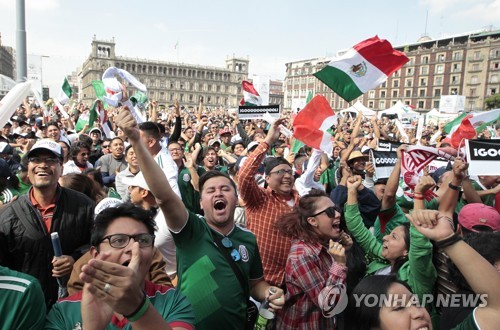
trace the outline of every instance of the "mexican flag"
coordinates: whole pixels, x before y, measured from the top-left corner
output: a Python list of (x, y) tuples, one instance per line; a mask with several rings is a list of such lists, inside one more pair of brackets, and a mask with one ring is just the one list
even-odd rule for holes
[[(497, 109), (489, 111), (473, 114), (464, 114), (458, 117), (452, 121), (453, 124), (448, 135), (449, 140), (453, 147), (458, 148), (462, 143), (463, 139), (472, 139), (476, 138), (477, 134), (482, 132), (486, 127), (492, 125), (500, 119), (500, 109)], [(459, 118), (462, 118), (459, 124), (456, 123)], [(446, 125), (445, 128), (446, 131)]]
[(68, 102), (71, 97), (72, 93), (72, 89), (66, 77), (65, 78), (63, 84), (61, 87), (61, 90), (59, 91), (58, 100), (62, 105), (64, 105)]
[(103, 106), (103, 102), (98, 99), (96, 99), (93, 103), (89, 113), (88, 123), (90, 128), (94, 127), (97, 119), (102, 130), (106, 137), (110, 138), (114, 137), (114, 134), (111, 134), (111, 130), (108, 124), (107, 119), (107, 115), (106, 111)]
[(336, 93), (344, 99), (349, 102), (355, 99), (364, 93), (375, 88), (382, 83), (394, 72), (410, 60), (401, 52), (394, 50), (388, 41), (375, 36), (357, 44), (340, 57), (335, 58), (324, 68), (314, 74), (314, 75)]
[(294, 137), (311, 147), (322, 150), (331, 155), (333, 149), (333, 145), (331, 139), (331, 134), (326, 131), (336, 122), (336, 116), (325, 97), (321, 95), (316, 95), (297, 115), (293, 123), (294, 131)]
[[(297, 139), (295, 139), (292, 146), (291, 151), (292, 152), (295, 154), (297, 154), (300, 149), (304, 146), (304, 143), (301, 141)], [(311, 90), (310, 90), (306, 99), (306, 105), (312, 100), (313, 96), (313, 94)], [(295, 119), (294, 117), (293, 120)]]
[(244, 96), (240, 103), (241, 106), (258, 106), (262, 105), (262, 100), (259, 94), (256, 90), (252, 83), (251, 83), (247, 81), (243, 81), (242, 84), (243, 96)]

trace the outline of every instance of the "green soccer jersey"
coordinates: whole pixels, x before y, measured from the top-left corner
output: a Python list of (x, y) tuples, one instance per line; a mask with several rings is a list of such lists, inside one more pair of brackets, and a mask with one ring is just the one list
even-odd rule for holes
[[(177, 250), (178, 287), (188, 298), (192, 305), (196, 318), (196, 329), (243, 329), (246, 321), (246, 309), (248, 297), (246, 297), (238, 279), (227, 260), (214, 242), (212, 235), (219, 235), (212, 232), (205, 219), (190, 212), (188, 221), (183, 229), (178, 233), (173, 235)], [(239, 252), (241, 259), (235, 262), (243, 274), (246, 282), (252, 279), (259, 279), (263, 277), (263, 272), (261, 260), (256, 241), (255, 235), (249, 231), (236, 226), (227, 236), (232, 243), (232, 248), (227, 248), (231, 252), (233, 248)]]
[[(151, 303), (157, 311), (172, 327), (177, 326), (183, 326), (187, 328), (193, 328), (194, 318), (192, 307), (186, 297), (173, 287), (153, 284), (152, 282), (145, 282), (145, 292)], [(82, 290), (68, 297), (58, 301), (52, 308), (47, 317), (44, 329), (83, 329), (81, 310)], [(132, 329), (131, 325), (126, 318), (119, 320), (114, 314), (111, 321), (105, 329), (109, 330), (120, 329)]]
[[(191, 175), (188, 169), (183, 166), (179, 171), (178, 180), (178, 186), (181, 194), (182, 200), (187, 209), (196, 214), (201, 214), (200, 200), (200, 196), (199, 192), (195, 190), (191, 182)], [(197, 167), (197, 172), (200, 177), (206, 171), (201, 167)]]
[(38, 281), (33, 277), (23, 273), (11, 270), (5, 267), (0, 266), (0, 328), (5, 329), (42, 329), (44, 324), (46, 311), (45, 300), (41, 287)]
[(380, 243), (382, 241), (384, 236), (389, 234), (395, 228), (403, 224), (409, 222), (402, 210), (397, 203), (393, 207), (383, 210), (381, 210), (374, 224), (374, 235)]

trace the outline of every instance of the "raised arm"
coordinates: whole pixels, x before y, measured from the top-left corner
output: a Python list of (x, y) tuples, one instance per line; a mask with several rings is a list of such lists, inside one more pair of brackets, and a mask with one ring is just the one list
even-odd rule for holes
[(408, 217), (417, 230), (430, 239), (446, 253), (455, 264), (466, 280), (472, 289), (477, 294), (485, 294), (487, 302), (485, 306), (476, 308), (475, 319), (480, 329), (497, 329), (500, 322), (500, 274), (493, 265), (492, 265), (470, 246), (464, 242), (455, 234), (452, 221), (445, 213), (427, 210), (416, 210)]
[(396, 202), (396, 194), (399, 184), (401, 169), (402, 153), (400, 152), (407, 149), (407, 145), (401, 145), (397, 150), (397, 161), (393, 170), (387, 182), (384, 194), (382, 201), (382, 205), (381, 209), (383, 210), (391, 208)]
[(162, 169), (161, 169), (140, 139), (140, 135), (136, 122), (128, 108), (123, 108), (116, 119), (117, 124), (124, 132), (128, 137), (129, 141), (133, 147), (137, 157), (141, 171), (152, 193), (155, 197), (159, 206), (163, 212), (169, 229), (175, 232), (181, 231), (188, 219), (188, 215), (183, 203), (176, 193), (172, 189)]

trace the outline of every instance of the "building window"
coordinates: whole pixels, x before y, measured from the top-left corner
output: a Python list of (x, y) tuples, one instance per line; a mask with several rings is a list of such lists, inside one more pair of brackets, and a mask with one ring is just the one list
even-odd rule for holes
[(374, 98), (375, 96), (375, 91), (374, 90), (370, 90), (369, 93), (369, 98)]
[(438, 109), (439, 107), (439, 100), (435, 100), (434, 102), (433, 100), (433, 108)]
[(436, 73), (438, 74), (442, 74), (444, 71), (444, 65), (437, 65), (436, 69)]
[(478, 83), (478, 76), (474, 75), (471, 77), (471, 84), (474, 84)]
[(470, 96), (476, 96), (476, 89), (475, 88), (471, 88), (470, 91)]
[(460, 52), (454, 52), (453, 55), (453, 60), (460, 61), (458, 60), (462, 60), (462, 53)]
[(379, 101), (379, 109), (385, 109), (385, 102), (386, 101), (383, 100)]
[(453, 88), (450, 90), (450, 94), (453, 95), (458, 95), (458, 89), (457, 88)]
[(423, 66), (422, 68), (421, 66), (420, 74), (423, 75), (427, 75), (428, 73), (428, 66)]
[(426, 95), (426, 90), (424, 89), (420, 89), (419, 92), (419, 97), (425, 97)]
[(374, 102), (373, 101), (369, 101), (368, 107), (371, 108), (375, 107), (374, 106)]
[(380, 97), (383, 98), (387, 97), (386, 96), (386, 91), (381, 91), (380, 93)]
[(407, 98), (411, 97), (411, 90), (406, 90), (405, 93), (405, 97), (409, 97)]
[(451, 76), (451, 84), (458, 84), (458, 76)]
[(424, 107), (424, 101), (418, 101), (418, 107), (419, 109), (423, 109)]
[(441, 76), (439, 76), (435, 78), (435, 85), (442, 85), (443, 83), (443, 77)]
[(458, 63), (454, 63), (453, 66), (452, 71), (455, 72), (459, 72), (460, 70), (460, 64)]
[(491, 88), (489, 93), (490, 97), (491, 95), (495, 95), (496, 93), (496, 88)]
[(392, 93), (392, 97), (394, 98), (398, 97), (398, 90), (393, 90)]
[(444, 62), (445, 60), (445, 55), (443, 54), (439, 54), (438, 57), (438, 62)]
[(421, 78), (420, 81), (420, 86), (426, 86), (427, 84), (427, 79), (425, 78)]
[(412, 85), (413, 79), (407, 79), (406, 82), (406, 87), (412, 87)]
[(434, 96), (437, 97), (441, 96), (441, 89), (435, 89), (434, 92)]
[(475, 51), (473, 56), (474, 60), (479, 60), (481, 58), (481, 54), (480, 51)]
[(428, 56), (424, 56), (423, 58), (422, 56), (422, 63), (424, 64), (428, 64), (429, 61), (429, 57)]
[(394, 80), (393, 83), (393, 88), (398, 88), (399, 86), (399, 80)]
[(384, 81), (381, 86), (381, 88), (386, 88), (387, 84), (386, 86), (386, 81)]
[(409, 76), (413, 75), (414, 71), (414, 68), (407, 68), (407, 75)]

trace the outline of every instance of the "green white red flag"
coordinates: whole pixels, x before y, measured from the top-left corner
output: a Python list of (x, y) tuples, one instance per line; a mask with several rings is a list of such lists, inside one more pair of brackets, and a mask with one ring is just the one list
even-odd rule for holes
[(375, 36), (357, 44), (340, 57), (335, 58), (324, 68), (314, 74), (314, 75), (345, 100), (349, 102), (355, 99), (364, 93), (375, 88), (382, 83), (394, 72), (404, 65), (409, 60), (404, 53), (393, 49), (391, 44), (387, 40), (379, 38)]
[(324, 96), (320, 95), (316, 95), (296, 116), (293, 125), (294, 131), (293, 136), (307, 145), (311, 147), (325, 151), (327, 154), (331, 154), (333, 147), (331, 139), (331, 135), (327, 130), (335, 123), (336, 119), (335, 113)]
[(258, 106), (262, 105), (262, 100), (259, 94), (251, 82), (245, 81), (243, 81), (242, 84), (243, 98), (240, 102), (241, 107), (242, 106)]

